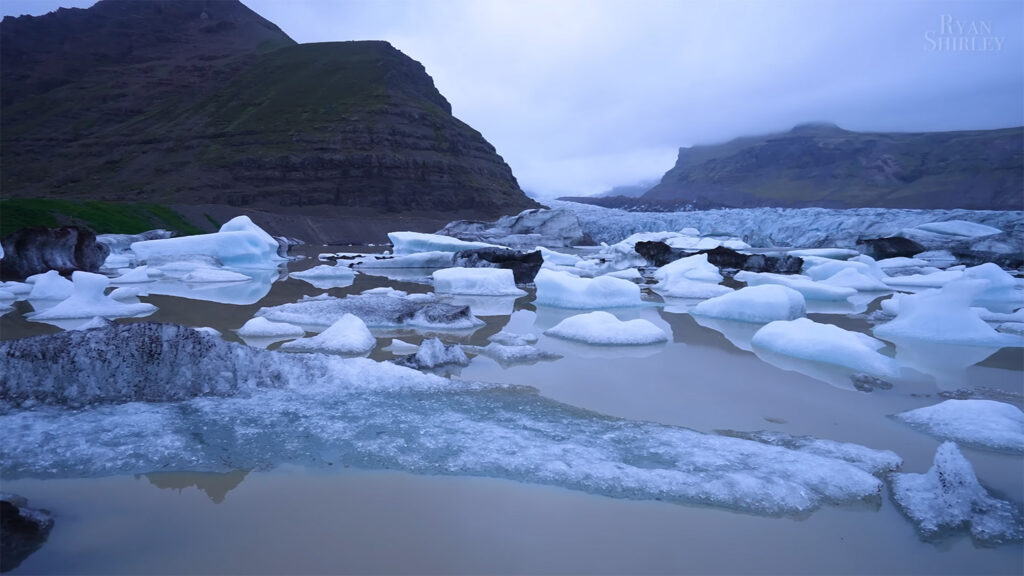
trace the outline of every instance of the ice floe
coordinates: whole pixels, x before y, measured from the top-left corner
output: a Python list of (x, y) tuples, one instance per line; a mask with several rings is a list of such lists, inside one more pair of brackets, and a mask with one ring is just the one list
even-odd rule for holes
[(111, 283), (117, 285), (144, 283), (153, 282), (154, 280), (149, 274), (149, 267), (144, 265), (134, 268), (128, 269), (118, 276), (111, 279)]
[(806, 309), (805, 300), (801, 293), (785, 286), (773, 284), (750, 286), (698, 303), (691, 311), (691, 315), (702, 316), (751, 323), (766, 323), (778, 320), (793, 320), (804, 316)]
[(800, 275), (786, 275), (770, 273), (759, 273), (747, 271), (739, 271), (734, 278), (751, 286), (775, 284), (784, 286), (800, 292), (808, 300), (843, 301), (856, 294), (857, 290), (842, 286), (836, 286), (813, 281), (809, 277)]
[(388, 236), (393, 246), (394, 255), (407, 255), (426, 252), (444, 252), (451, 253), (465, 250), (483, 248), (505, 248), (502, 246), (480, 242), (470, 242), (457, 239), (449, 236), (412, 232), (390, 232)]
[(653, 289), (663, 296), (675, 298), (709, 298), (729, 293), (733, 290), (728, 287), (719, 285), (723, 278), (717, 267), (709, 263), (707, 254), (700, 254), (677, 260), (659, 268), (655, 271), (654, 278), (659, 282)]
[(953, 442), (946, 442), (937, 449), (932, 467), (925, 474), (895, 473), (891, 476), (893, 498), (906, 515), (917, 525), (922, 537), (935, 538), (946, 531), (968, 529), (975, 540), (987, 545), (1020, 540), (1024, 534), (1020, 511), (1013, 503), (995, 498), (979, 483), (972, 466)]
[(102, 275), (79, 271), (71, 273), (74, 291), (68, 298), (47, 309), (30, 314), (28, 318), (35, 322), (47, 322), (63, 320), (90, 319), (94, 317), (114, 318), (123, 317), (140, 317), (149, 315), (158, 310), (156, 306), (146, 303), (129, 304), (120, 302), (104, 294), (105, 289), (109, 284), (109, 279)]
[(423, 340), (414, 354), (395, 360), (397, 364), (417, 369), (432, 369), (447, 365), (464, 366), (470, 363), (460, 344), (445, 345), (438, 337)]
[(610, 313), (602, 311), (597, 311), (570, 317), (544, 332), (545, 334), (571, 340), (597, 345), (647, 345), (668, 341), (668, 335), (659, 327), (644, 319), (635, 319), (623, 322)]
[(276, 322), (272, 322), (262, 317), (256, 317), (247, 321), (237, 332), (242, 338), (271, 338), (277, 340), (297, 338), (302, 338), (305, 334), (305, 330), (298, 326), (292, 324)]
[(301, 271), (289, 273), (289, 277), (300, 279), (320, 289), (326, 289), (351, 286), (354, 283), (355, 273), (352, 269), (346, 266), (334, 265), (320, 265)]
[(569, 273), (547, 269), (541, 269), (535, 279), (537, 304), (564, 308), (587, 309), (639, 306), (643, 304), (639, 286), (630, 281), (608, 276), (601, 276), (592, 279), (575, 277)]
[(300, 352), (320, 352), (350, 355), (363, 355), (369, 353), (376, 346), (376, 340), (363, 321), (358, 317), (350, 313), (345, 313), (327, 328), (317, 335), (287, 342), (281, 346), (281, 350)]
[(56, 270), (51, 270), (44, 273), (31, 276), (26, 279), (26, 283), (31, 285), (31, 289), (27, 296), (28, 300), (62, 300), (71, 296), (74, 292), (73, 282), (61, 276)]
[(222, 283), (245, 282), (252, 280), (250, 276), (229, 270), (214, 268), (198, 268), (189, 272), (181, 277), (181, 281), (187, 283)]
[(211, 256), (224, 265), (246, 268), (273, 268), (286, 259), (278, 255), (279, 243), (245, 216), (238, 216), (223, 225), (217, 233), (142, 241), (131, 243), (131, 249), (140, 259), (152, 264), (151, 260), (158, 258), (171, 259), (196, 255)]
[(904, 460), (892, 450), (878, 450), (854, 443), (840, 442), (807, 436), (795, 436), (778, 432), (766, 431), (749, 432), (721, 431), (725, 435), (746, 439), (817, 455), (846, 461), (868, 472), (876, 475), (899, 470)]
[(1024, 413), (1017, 407), (1007, 403), (983, 399), (950, 399), (938, 404), (901, 413), (895, 417), (913, 426), (937, 437), (976, 447), (1017, 452), (1024, 452)]
[(899, 374), (894, 360), (877, 352), (886, 344), (862, 333), (846, 330), (830, 324), (821, 324), (806, 318), (800, 318), (795, 320), (771, 322), (760, 329), (751, 340), (754, 350), (763, 350), (808, 361), (834, 365), (882, 377), (893, 377)]
[(325, 328), (346, 313), (351, 313), (363, 320), (367, 326), (377, 328), (408, 328), (442, 330), (463, 330), (476, 328), (484, 324), (472, 315), (469, 306), (459, 306), (438, 302), (430, 295), (407, 295), (403, 292), (394, 291), (387, 293), (367, 293), (337, 298), (328, 296), (306, 297), (297, 302), (259, 309), (256, 314), (272, 321), (293, 323), (316, 332)]
[(556, 360), (562, 357), (561, 355), (546, 351), (527, 344), (509, 345), (492, 342), (483, 347), (473, 346), (463, 346), (464, 351), (489, 357), (505, 367), (523, 364), (532, 364), (542, 361)]
[(432, 275), (436, 292), (441, 293), (468, 295), (501, 296), (516, 296), (526, 294), (522, 289), (517, 289), (512, 270), (495, 268), (448, 268), (434, 271)]

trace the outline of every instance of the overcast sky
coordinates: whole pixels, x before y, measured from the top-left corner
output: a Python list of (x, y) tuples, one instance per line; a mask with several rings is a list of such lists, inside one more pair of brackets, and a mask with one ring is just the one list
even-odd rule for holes
[[(921, 131), (1008, 127), (1024, 123), (1024, 1), (931, 2), (915, 0), (682, 1), (678, 0), (242, 0), (246, 5), (278, 25), (297, 42), (384, 39), (423, 64), (452, 105), (455, 115), (480, 131), (509, 163), (523, 188), (540, 197), (596, 193), (611, 187), (659, 177), (674, 164), (678, 147), (723, 141), (743, 135), (785, 130), (804, 121), (830, 121), (852, 130)], [(91, 0), (0, 0), (3, 14), (41, 14), (61, 6), (90, 6)]]

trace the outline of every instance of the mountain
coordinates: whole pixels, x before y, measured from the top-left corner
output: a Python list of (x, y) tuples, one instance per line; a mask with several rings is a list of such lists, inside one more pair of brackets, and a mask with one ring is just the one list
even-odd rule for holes
[(660, 181), (656, 180), (646, 180), (633, 184), (616, 186), (610, 189), (595, 195), (595, 197), (612, 197), (619, 196), (635, 198), (641, 196), (648, 191)]
[(458, 217), (490, 218), (538, 206), (522, 193), (509, 167), (479, 132), (458, 120), (422, 65), (383, 41), (297, 44), (273, 24), (235, 0), (102, 0), (89, 9), (62, 9), (40, 17), (6, 17), (0, 24), (0, 162), (0, 183), (5, 197), (42, 197), (222, 206), (319, 217), (350, 214), (442, 214), (445, 221)]
[(991, 130), (919, 133), (852, 132), (831, 124), (803, 124), (786, 133), (739, 138), (723, 144), (680, 148), (676, 165), (665, 174), (660, 183), (635, 200), (605, 199), (592, 202), (606, 206), (657, 209), (778, 206), (850, 208), (857, 207), (1024, 210), (1024, 127)]

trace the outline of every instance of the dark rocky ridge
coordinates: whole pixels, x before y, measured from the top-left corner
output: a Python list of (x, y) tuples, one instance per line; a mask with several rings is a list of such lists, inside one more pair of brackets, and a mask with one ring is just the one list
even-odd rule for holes
[(989, 130), (919, 133), (875, 133), (847, 131), (831, 124), (803, 124), (785, 133), (734, 139), (728, 143), (680, 148), (676, 165), (663, 176), (662, 181), (637, 199), (620, 196), (592, 199), (575, 197), (566, 199), (615, 208), (656, 211), (729, 207), (742, 208), (768, 206), (846, 208), (871, 207), (890, 208), (1024, 210), (1024, 127)]
[(105, 0), (86, 10), (63, 10), (40, 17), (5, 18), (0, 26), (3, 79), (0, 183), (6, 195), (237, 206), (276, 212), (301, 212), (300, 207), (353, 207), (391, 214), (416, 211), (455, 212), (461, 217), (494, 217), (538, 206), (522, 193), (509, 167), (479, 133), (451, 115), (451, 108), (422, 66), (385, 42), (344, 42), (300, 45), (236, 0), (159, 0), (148, 2)]

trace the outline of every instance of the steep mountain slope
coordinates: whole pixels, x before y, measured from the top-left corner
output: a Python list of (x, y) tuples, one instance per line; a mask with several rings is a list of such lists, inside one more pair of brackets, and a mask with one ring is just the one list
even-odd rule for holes
[(492, 217), (537, 206), (522, 193), (509, 167), (479, 133), (452, 116), (450, 107), (422, 66), (385, 42), (348, 42), (296, 45), (288, 36), (236, 0), (103, 0), (87, 10), (63, 10), (40, 17), (5, 18), (0, 26), (2, 83), (1, 184), (5, 195), (232, 206), (327, 215), (352, 207), (368, 212), (457, 211), (460, 216)]
[(794, 207), (813, 206), (842, 208), (846, 207), (1024, 209), (1024, 127), (978, 131), (920, 133), (856, 133), (828, 124), (805, 124), (783, 134), (741, 138), (722, 144), (680, 149), (676, 165), (666, 173), (661, 182), (636, 201), (649, 207), (674, 207), (691, 205), (697, 208), (775, 206)]

